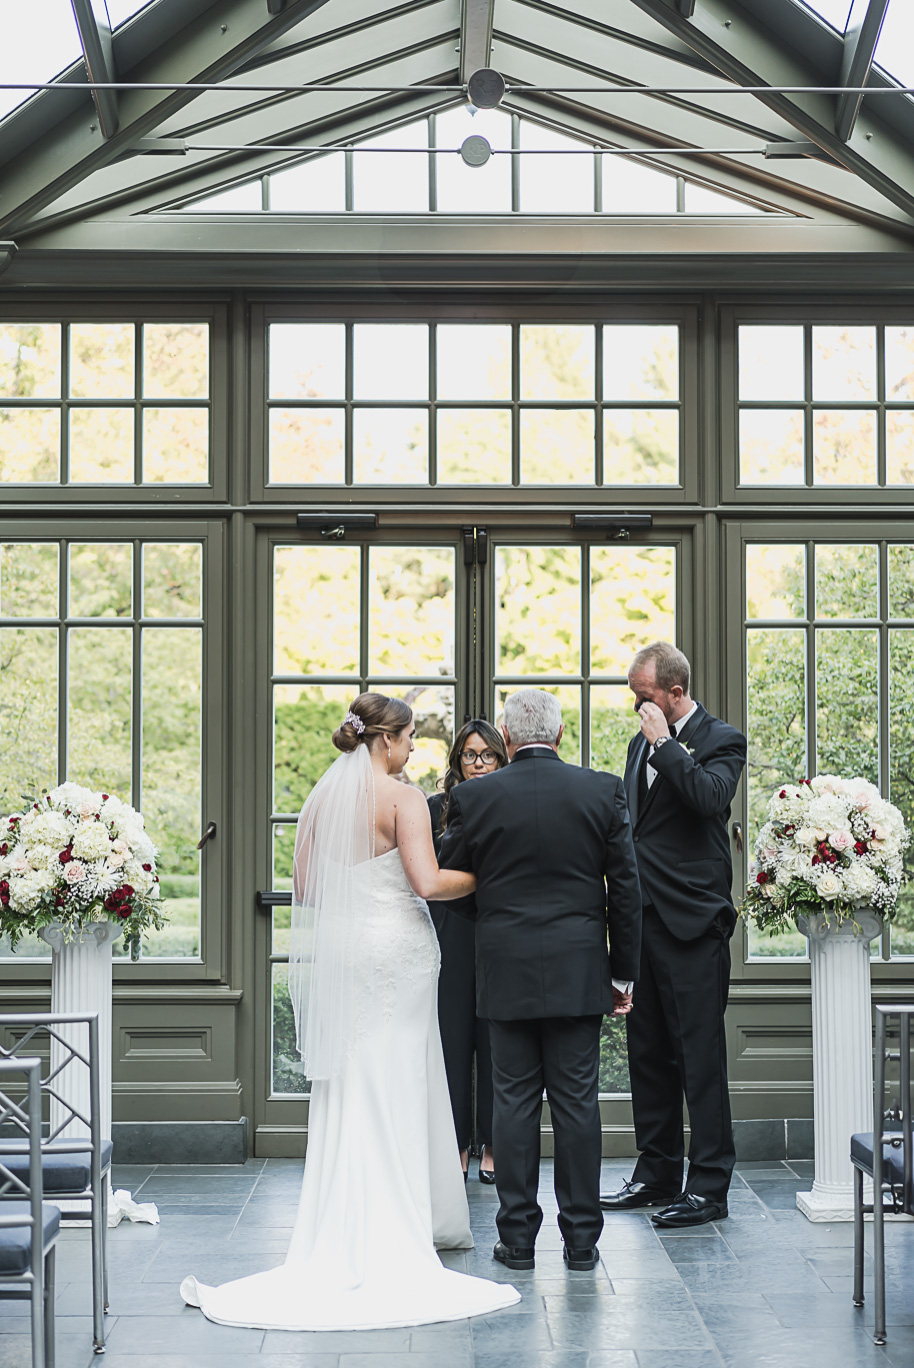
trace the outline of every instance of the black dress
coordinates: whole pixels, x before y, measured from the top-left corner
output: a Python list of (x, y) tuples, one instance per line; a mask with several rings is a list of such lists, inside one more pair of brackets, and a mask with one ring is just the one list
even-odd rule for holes
[[(465, 1149), (492, 1144), (492, 1116), (493, 1094), (491, 1056), (488, 1022), (476, 1014), (475, 921), (454, 911), (455, 903), (436, 901), (429, 904), (441, 951), (441, 967), (438, 990), (438, 1016), (450, 1097), (459, 1147)], [(439, 850), (443, 834), (440, 825), (444, 794), (435, 794), (428, 798), (436, 856)], [(474, 1127), (473, 1088), (473, 1056), (476, 1060), (476, 1102)], [(471, 895), (459, 902), (473, 904)]]

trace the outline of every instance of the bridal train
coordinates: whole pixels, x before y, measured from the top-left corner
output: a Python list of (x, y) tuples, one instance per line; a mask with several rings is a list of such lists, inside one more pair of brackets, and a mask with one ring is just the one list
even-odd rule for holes
[(363, 1020), (340, 1074), (312, 1083), (307, 1154), (300, 1203), (284, 1265), (213, 1288), (186, 1277), (180, 1294), (212, 1321), (230, 1326), (316, 1331), (404, 1327), (489, 1314), (521, 1300), (514, 1287), (444, 1269), (435, 1250), (473, 1248), (464, 1182), (455, 1136), (437, 1020), (438, 943), (426, 904), (409, 887), (397, 848), (367, 862), (360, 876), (371, 913), (359, 931), (358, 961)]

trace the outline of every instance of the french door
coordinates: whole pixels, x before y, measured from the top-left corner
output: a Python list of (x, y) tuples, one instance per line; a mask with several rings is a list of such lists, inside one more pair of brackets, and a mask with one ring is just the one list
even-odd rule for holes
[[(412, 704), (416, 723), (416, 749), (407, 773), (429, 794), (443, 775), (453, 733), (472, 715), (498, 721), (507, 694), (520, 687), (537, 686), (558, 694), (566, 727), (561, 753), (566, 761), (621, 772), (628, 741), (636, 727), (624, 675), (637, 648), (660, 636), (690, 647), (691, 536), (688, 529), (645, 534), (624, 543), (565, 527), (535, 525), (501, 514), (486, 525), (436, 521), (367, 531), (330, 526), (300, 533), (260, 532), (257, 602), (265, 608), (259, 636), (262, 657), (258, 735), (258, 867), (262, 872), (257, 936), (256, 1153), (301, 1153), (307, 1121), (307, 1085), (295, 1047), (292, 1013), (287, 990), (292, 849), (298, 812), (313, 785), (336, 756), (330, 738), (355, 694), (367, 688), (398, 695)], [(608, 1095), (627, 1092), (627, 1077), (615, 1027), (607, 1026), (600, 1088)]]

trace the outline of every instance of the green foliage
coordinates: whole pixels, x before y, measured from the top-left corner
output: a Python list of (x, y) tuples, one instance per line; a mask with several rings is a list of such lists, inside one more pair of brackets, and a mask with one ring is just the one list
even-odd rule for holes
[(599, 1092), (609, 1094), (627, 1093), (631, 1091), (628, 1065), (625, 1022), (623, 1017), (608, 1016), (604, 1018), (601, 1029), (600, 1043)]

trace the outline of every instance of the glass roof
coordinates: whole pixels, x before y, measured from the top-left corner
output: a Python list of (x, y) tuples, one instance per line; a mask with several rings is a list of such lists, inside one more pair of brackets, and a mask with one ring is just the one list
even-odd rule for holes
[(876, 61), (885, 71), (906, 86), (914, 86), (914, 9), (909, 0), (891, 0), (883, 25), (875, 55)]
[(132, 17), (141, 10), (147, 8), (149, 4), (155, 3), (155, 0), (106, 0), (106, 6), (111, 27), (115, 29)]
[[(50, 81), (82, 56), (82, 50), (70, 0), (32, 0), (29, 5), (4, 4), (3, 18), (3, 43), (0, 47), (0, 82)], [(0, 89), (0, 119), (31, 96), (31, 91)]]
[(845, 30), (851, 7), (852, 0), (800, 0), (800, 2), (823, 18), (842, 34)]

